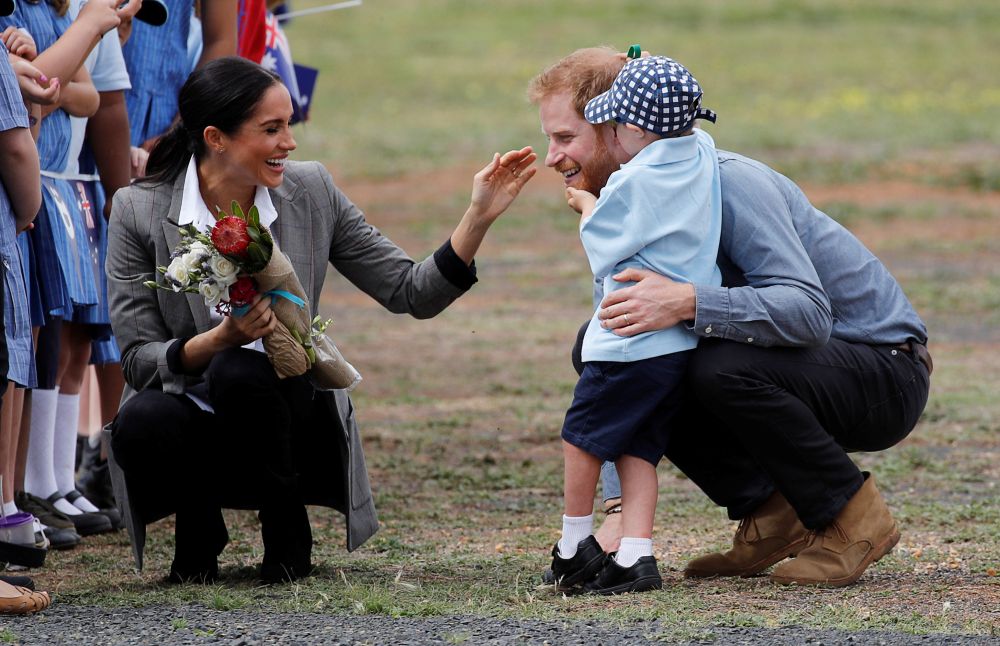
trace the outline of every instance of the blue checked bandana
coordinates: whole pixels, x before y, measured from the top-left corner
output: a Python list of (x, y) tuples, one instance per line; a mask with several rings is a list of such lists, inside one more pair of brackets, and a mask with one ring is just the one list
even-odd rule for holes
[(695, 119), (705, 119), (714, 123), (717, 115), (712, 111), (701, 107), (702, 91), (697, 81), (684, 66), (670, 58), (658, 56), (628, 60), (608, 91), (590, 100), (585, 107), (584, 116), (589, 123), (597, 124), (612, 120), (622, 123), (630, 123), (661, 136), (684, 131), (691, 128)]

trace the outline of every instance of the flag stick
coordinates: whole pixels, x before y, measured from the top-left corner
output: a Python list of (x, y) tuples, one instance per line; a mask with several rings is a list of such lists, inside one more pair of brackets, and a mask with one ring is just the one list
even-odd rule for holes
[(362, 0), (348, 0), (348, 1), (317, 7), (304, 9), (283, 14), (277, 16), (278, 21), (282, 22), (292, 18), (342, 9), (358, 6), (362, 4)]

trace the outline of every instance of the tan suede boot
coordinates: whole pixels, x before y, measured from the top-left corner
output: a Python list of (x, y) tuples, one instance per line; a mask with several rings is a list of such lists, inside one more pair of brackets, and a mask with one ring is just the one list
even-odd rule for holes
[(773, 582), (784, 585), (793, 584), (829, 587), (840, 587), (850, 585), (859, 579), (867, 567), (892, 550), (900, 538), (898, 528), (876, 486), (874, 476), (868, 475), (861, 489), (854, 495), (832, 523), (824, 529), (813, 532), (808, 546), (799, 552), (796, 558), (777, 567), (770, 578)]
[(799, 520), (794, 510), (781, 494), (775, 490), (769, 499), (748, 516), (741, 520), (733, 540), (733, 548), (725, 553), (713, 553), (695, 559), (688, 564), (684, 571), (684, 576), (690, 578), (701, 578), (719, 576), (728, 577), (735, 576), (748, 577), (758, 574), (772, 565), (796, 553), (805, 547), (809, 533)]

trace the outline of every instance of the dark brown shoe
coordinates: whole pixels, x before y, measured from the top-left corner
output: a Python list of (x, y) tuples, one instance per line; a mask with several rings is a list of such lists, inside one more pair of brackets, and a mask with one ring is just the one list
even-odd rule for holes
[(727, 577), (750, 577), (760, 573), (776, 563), (794, 555), (806, 546), (809, 532), (800, 522), (796, 513), (781, 493), (776, 491), (750, 515), (741, 520), (733, 540), (733, 548), (726, 552), (709, 554), (695, 559), (685, 567), (684, 576), (688, 578)]
[(784, 585), (794, 584), (827, 587), (844, 587), (857, 581), (869, 566), (891, 551), (901, 536), (888, 508), (876, 487), (874, 477), (866, 473), (866, 479), (861, 489), (852, 497), (830, 525), (811, 534), (809, 545), (800, 551), (795, 559), (777, 566), (770, 578), (773, 582)]

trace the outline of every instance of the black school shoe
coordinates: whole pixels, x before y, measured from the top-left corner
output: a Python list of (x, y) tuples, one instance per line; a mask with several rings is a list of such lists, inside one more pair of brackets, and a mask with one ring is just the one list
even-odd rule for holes
[(557, 541), (552, 550), (553, 561), (551, 567), (552, 580), (560, 591), (568, 591), (589, 581), (601, 570), (606, 555), (594, 536), (591, 535), (578, 543), (576, 555), (568, 559), (562, 558), (559, 554)]
[(640, 592), (662, 588), (662, 579), (654, 556), (641, 556), (636, 563), (627, 568), (621, 566), (614, 560), (614, 554), (609, 554), (597, 577), (584, 586), (585, 594), (604, 595), (615, 595), (634, 592)]

